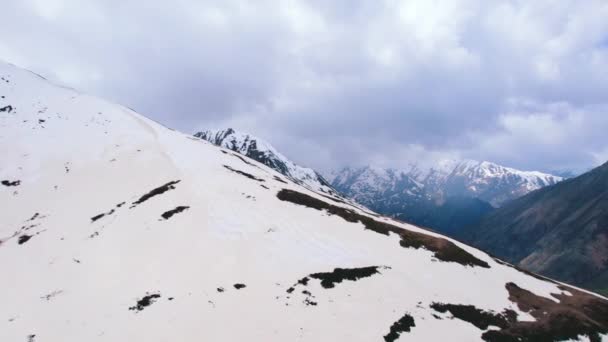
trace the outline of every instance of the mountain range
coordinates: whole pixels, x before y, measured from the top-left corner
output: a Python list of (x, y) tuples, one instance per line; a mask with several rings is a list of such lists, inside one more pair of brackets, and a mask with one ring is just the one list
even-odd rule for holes
[(431, 228), (444, 233), (452, 234), (462, 228), (476, 223), (494, 208), (535, 190), (562, 181), (561, 177), (539, 172), (522, 171), (485, 161), (481, 162), (470, 160), (459, 161), (453, 160), (442, 160), (433, 167), (423, 168), (413, 164), (406, 170), (379, 168), (374, 167), (346, 168), (332, 174), (329, 178), (333, 187), (339, 192), (380, 213), (414, 224)]
[(336, 195), (340, 194), (380, 213), (411, 223), (435, 229), (445, 233), (453, 233), (461, 228), (475, 223), (494, 208), (534, 190), (559, 182), (564, 178), (539, 172), (522, 171), (488, 162), (444, 160), (438, 162), (435, 167), (425, 168), (412, 164), (407, 171), (372, 167), (345, 168), (338, 172), (332, 172), (325, 178), (311, 168), (302, 167), (291, 161), (265, 140), (250, 134), (238, 132), (231, 128), (196, 132), (194, 136), (253, 159), (274, 169), (295, 182), (313, 190)]
[(505, 203), (535, 190), (562, 181), (562, 177), (534, 171), (522, 171), (485, 161), (466, 160), (462, 161), (450, 160), (444, 160), (437, 163), (436, 167), (424, 168), (413, 165), (407, 170), (390, 169), (370, 167), (352, 168), (344, 168), (339, 172), (333, 173), (329, 179), (331, 183), (336, 189), (365, 204), (381, 201), (389, 201), (386, 205), (391, 205), (390, 201), (409, 202), (422, 199), (433, 201), (439, 205), (451, 197), (463, 197), (476, 198), (489, 203), (495, 207), (499, 207)]
[(564, 340), (585, 338), (595, 342), (608, 337), (608, 300), (601, 296), (529, 273), (456, 240), (364, 210), (330, 194), (314, 190), (253, 159), (161, 125), (125, 107), (52, 84), (29, 72), (0, 62), (0, 207), (0, 267), (3, 277), (0, 295), (0, 328), (2, 340), (35, 342), (56, 341), (380, 341), (473, 341)]

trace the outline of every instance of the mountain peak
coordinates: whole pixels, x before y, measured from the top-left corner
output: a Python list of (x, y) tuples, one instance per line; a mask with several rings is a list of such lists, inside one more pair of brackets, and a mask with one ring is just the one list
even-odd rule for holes
[(312, 190), (333, 194), (336, 193), (329, 183), (318, 173), (312, 169), (300, 166), (296, 164), (279, 152), (269, 143), (251, 134), (237, 131), (232, 128), (216, 130), (208, 130), (195, 133), (194, 136), (207, 141), (213, 144), (236, 152), (257, 161), (281, 173), (295, 182), (303, 185)]

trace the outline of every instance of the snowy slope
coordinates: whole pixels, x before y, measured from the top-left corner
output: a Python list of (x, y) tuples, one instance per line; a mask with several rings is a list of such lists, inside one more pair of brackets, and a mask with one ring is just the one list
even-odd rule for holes
[(197, 133), (193, 136), (203, 139), (221, 147), (232, 150), (255, 160), (272, 168), (286, 176), (295, 182), (304, 186), (314, 191), (318, 191), (331, 194), (335, 194), (335, 192), (326, 180), (318, 173), (312, 169), (303, 167), (296, 164), (280, 153), (271, 145), (267, 142), (257, 137), (228, 128), (224, 130), (209, 130)]
[(584, 335), (605, 339), (608, 332), (608, 301), (601, 297), (526, 274), (475, 249), (433, 233), (368, 213), (330, 196), (312, 192), (262, 164), (241, 157), (234, 152), (166, 128), (126, 108), (50, 84), (33, 74), (0, 62), (0, 208), (0, 267), (3, 277), (0, 294), (0, 340), (45, 342), (94, 341), (403, 341), (449, 341), (504, 340), (514, 336), (564, 340)]

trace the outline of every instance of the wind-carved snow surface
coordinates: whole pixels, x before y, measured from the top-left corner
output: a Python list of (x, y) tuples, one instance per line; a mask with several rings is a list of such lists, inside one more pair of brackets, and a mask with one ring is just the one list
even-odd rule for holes
[[(3, 275), (0, 296), (0, 339), (4, 341), (268, 341), (407, 341), (474, 341), (498, 327), (479, 327), (479, 320), (432, 308), (437, 303), (474, 306), (475, 310), (496, 316), (508, 310), (517, 316), (508, 326), (540, 319), (523, 301), (510, 298), (509, 284), (515, 284), (546, 307), (560, 305), (566, 293), (593, 305), (591, 315), (606, 307), (602, 298), (526, 274), (473, 248), (425, 230), (368, 213), (336, 197), (309, 190), (268, 167), (227, 150), (164, 127), (128, 109), (70, 90), (53, 86), (37, 76), (7, 64), (0, 64), (0, 108), (10, 105), (13, 110), (0, 112), (0, 180), (19, 181), (15, 186), (0, 186), (0, 268)], [(606, 333), (604, 322), (581, 335)]]

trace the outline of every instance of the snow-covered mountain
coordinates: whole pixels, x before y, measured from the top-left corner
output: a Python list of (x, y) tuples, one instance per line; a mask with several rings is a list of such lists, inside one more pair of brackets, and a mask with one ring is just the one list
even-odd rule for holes
[(469, 195), (486, 201), (497, 207), (509, 201), (522, 196), (532, 191), (551, 185), (556, 184), (564, 179), (561, 177), (535, 171), (523, 171), (498, 165), (493, 163), (484, 161), (480, 162), (470, 160), (459, 163), (446, 179), (445, 184), (445, 193), (448, 195)]
[(0, 340), (39, 342), (102, 341), (407, 341), (531, 341), (566, 340), (586, 337), (594, 341), (608, 338), (608, 300), (600, 296), (524, 272), (458, 241), (365, 211), (330, 195), (314, 192), (261, 163), (241, 157), (233, 151), (169, 129), (126, 108), (64, 88), (54, 86), (31, 73), (0, 62), (0, 267), (2, 274), (0, 301)]
[(532, 191), (562, 181), (561, 177), (533, 171), (522, 171), (488, 162), (481, 162), (470, 160), (460, 161), (444, 160), (434, 167), (424, 169), (414, 165), (404, 170), (378, 168), (374, 167), (346, 168), (329, 176), (332, 185), (339, 191), (372, 208), (400, 203), (407, 205), (420, 200), (430, 200), (440, 204), (450, 197), (468, 197), (481, 199), (497, 207), (511, 200), (522, 196)]
[(280, 153), (269, 143), (257, 137), (246, 133), (238, 132), (231, 128), (223, 130), (209, 130), (195, 133), (195, 137), (208, 141), (216, 145), (239, 153), (266, 165), (274, 169), (295, 182), (305, 186), (313, 190), (333, 194), (335, 193), (330, 184), (318, 173), (312, 169), (300, 166), (296, 164)]

